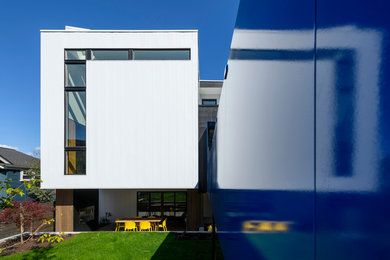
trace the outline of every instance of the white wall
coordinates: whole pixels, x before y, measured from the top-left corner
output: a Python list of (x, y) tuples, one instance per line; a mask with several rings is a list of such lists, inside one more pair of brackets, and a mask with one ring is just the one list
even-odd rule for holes
[(99, 220), (106, 216), (106, 212), (109, 212), (111, 215), (111, 221), (117, 218), (124, 218), (133, 217), (137, 215), (137, 190), (99, 190)]
[(200, 106), (202, 103), (202, 99), (216, 99), (218, 105), (220, 97), (222, 88), (211, 88), (207, 87), (209, 88), (199, 88), (199, 99), (198, 101)]
[[(142, 191), (147, 191), (162, 192), (167, 191), (171, 192), (176, 191), (187, 191), (185, 190), (164, 190), (166, 189), (158, 190), (148, 190), (136, 189), (138, 190), (130, 189), (100, 189), (99, 192), (99, 221), (106, 216), (106, 212), (109, 212), (111, 214), (110, 221), (113, 221), (117, 218), (126, 218), (133, 217), (137, 215), (137, 192)], [(207, 197), (207, 210), (211, 210), (211, 207), (209, 203)], [(207, 211), (207, 214), (212, 214), (211, 212)]]
[[(110, 188), (114, 189), (141, 188), (194, 188), (198, 180), (198, 47), (197, 31), (164, 31), (160, 32), (140, 31), (81, 31), (41, 31), (41, 160), (43, 188)], [(64, 175), (64, 50), (67, 48), (191, 48), (191, 60), (173, 61), (87, 61), (87, 94), (86, 125), (87, 175)]]

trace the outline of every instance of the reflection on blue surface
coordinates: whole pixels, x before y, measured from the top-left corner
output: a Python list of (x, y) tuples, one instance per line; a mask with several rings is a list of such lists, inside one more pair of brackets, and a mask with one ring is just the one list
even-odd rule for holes
[[(389, 37), (390, 23), (386, 13), (390, 6), (386, 1), (377, 0), (369, 1), (336, 0), (290, 1), (284, 0), (270, 1), (241, 0), (229, 58), (229, 73), (222, 91), (215, 133), (208, 159), (208, 190), (225, 259), (390, 259), (390, 137), (390, 41)], [(274, 228), (278, 224), (283, 228)]]

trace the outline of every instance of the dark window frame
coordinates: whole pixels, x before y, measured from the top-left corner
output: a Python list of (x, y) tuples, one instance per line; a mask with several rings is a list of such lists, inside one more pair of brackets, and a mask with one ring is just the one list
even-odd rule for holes
[[(95, 61), (113, 61), (128, 60), (132, 60), (132, 49), (124, 48), (95, 48), (93, 49), (88, 49), (89, 53), (89, 55), (86, 55), (86, 59), (88, 60)], [(128, 58), (126, 59), (122, 59), (118, 60), (114, 59), (92, 59), (93, 53), (95, 51), (127, 51), (128, 53)]]
[[(69, 60), (64, 63), (64, 87), (67, 88), (85, 88), (87, 83), (86, 80), (86, 61), (84, 60)], [(67, 72), (67, 68), (66, 70), (67, 65), (84, 65), (85, 67), (85, 86), (67, 86), (66, 84)]]
[[(70, 149), (76, 148), (76, 149), (80, 148), (84, 148), (84, 151), (86, 147), (84, 146), (68, 146), (67, 132), (68, 130), (68, 110), (69, 112), (67, 105), (68, 105), (67, 100), (67, 93), (72, 92), (84, 92), (86, 97), (86, 91), (85, 87), (77, 87), (77, 91), (75, 88), (76, 87), (65, 87), (65, 104), (64, 108), (65, 116), (65, 150)], [(85, 101), (85, 107), (86, 105), (86, 99)], [(85, 119), (86, 121), (86, 118)], [(86, 140), (85, 141), (86, 143)]]
[[(66, 168), (67, 162), (67, 152), (72, 152), (85, 151), (85, 157), (86, 155), (86, 151), (85, 147), (65, 147), (64, 154), (64, 175), (67, 176), (77, 176), (77, 175), (81, 176), (85, 176), (86, 174), (86, 170), (87, 168), (85, 164), (85, 173), (77, 173), (71, 174), (67, 173), (67, 166)], [(74, 149), (69, 149), (72, 148)]]
[[(65, 63), (68, 61), (75, 62), (80, 61), (82, 62), (86, 60), (87, 58), (87, 51), (89, 50), (85, 49), (75, 48), (76, 49), (70, 48), (66, 48), (64, 51), (64, 59)], [(78, 60), (67, 59), (66, 54), (67, 51), (85, 51), (85, 55), (86, 59), (84, 60), (76, 59)]]
[[(191, 48), (94, 48), (90, 49), (86, 49), (86, 60), (97, 61), (99, 60), (93, 60), (92, 57), (93, 51), (108, 51), (113, 50), (113, 51), (117, 50), (128, 51), (128, 60), (137, 60), (135, 59), (134, 58), (134, 51), (176, 51), (174, 50), (181, 51), (188, 51), (189, 53), (189, 59), (181, 59), (177, 61), (181, 61), (192, 60), (192, 53)], [(147, 61), (163, 61), (165, 60), (157, 59), (152, 59), (148, 60), (144, 60)], [(68, 60), (71, 62), (76, 62), (81, 60)], [(82, 50), (80, 49), (65, 49), (68, 50)], [(165, 59), (168, 60), (177, 60), (175, 59)], [(109, 61), (109, 59), (108, 59), (104, 61)]]
[[(74, 151), (85, 151), (85, 155), (86, 153), (86, 146), (75, 146), (71, 147), (67, 146), (67, 110), (67, 101), (66, 96), (67, 92), (79, 92), (84, 91), (86, 96), (87, 95), (86, 90), (87, 78), (85, 78), (85, 86), (78, 86), (74, 87), (66, 86), (66, 65), (69, 64), (85, 64), (85, 70), (86, 68), (86, 61), (90, 55), (90, 49), (71, 48), (68, 48), (64, 49), (64, 175), (67, 176), (82, 175), (86, 175), (87, 167), (85, 164), (85, 173), (68, 174), (66, 164), (67, 166), (67, 152)], [(84, 50), (86, 51), (85, 60), (66, 60), (66, 53), (69, 49), (70, 51), (77, 50)]]
[(146, 59), (143, 61), (162, 61), (166, 60), (187, 61), (185, 60), (190, 61), (192, 57), (192, 55), (191, 48), (134, 48), (130, 50), (133, 52), (132, 59), (135, 60), (144, 60), (142, 59), (134, 59), (134, 51), (177, 51), (188, 51), (189, 53), (189, 59), (150, 59)]
[[(202, 99), (202, 106), (217, 106), (218, 104), (217, 99)], [(215, 104), (204, 104), (204, 101), (215, 101)]]
[(185, 209), (184, 213), (186, 217), (188, 210), (188, 195), (187, 191), (137, 191), (137, 206), (136, 204), (137, 212), (137, 216), (139, 216), (139, 193), (148, 193), (148, 216), (151, 216), (151, 209), (150, 211), (151, 203), (151, 193), (160, 193), (161, 195), (161, 202), (160, 211), (161, 217), (171, 217), (173, 216), (164, 216), (164, 212), (163, 208), (164, 204), (164, 193), (173, 193), (174, 195), (173, 206), (174, 204), (174, 215), (173, 217), (177, 217), (176, 214), (176, 204), (177, 203), (176, 198), (176, 193), (184, 193), (186, 197), (185, 200)]

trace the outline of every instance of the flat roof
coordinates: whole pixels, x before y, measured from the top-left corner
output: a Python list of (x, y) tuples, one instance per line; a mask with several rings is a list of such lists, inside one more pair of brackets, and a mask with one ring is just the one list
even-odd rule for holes
[(173, 33), (180, 32), (185, 33), (194, 32), (198, 32), (198, 30), (149, 30), (91, 30), (87, 29), (83, 30), (51, 30), (43, 29), (39, 31), (41, 32), (60, 33), (156, 33), (160, 32)]

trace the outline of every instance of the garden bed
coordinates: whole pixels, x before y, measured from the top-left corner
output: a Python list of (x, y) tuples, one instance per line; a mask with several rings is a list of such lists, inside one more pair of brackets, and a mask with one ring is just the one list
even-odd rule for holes
[[(40, 242), (37, 241), (40, 236), (41, 235), (37, 235), (28, 241), (22, 244), (20, 244), (20, 236), (18, 236), (12, 239), (6, 241), (0, 244), (0, 248), (8, 248), (4, 250), (1, 252), (0, 257), (10, 255), (26, 252), (32, 250), (43, 248), (45, 248), (53, 244), (46, 241), (44, 243)], [(67, 235), (62, 235), (62, 236), (64, 240), (65, 241), (75, 236), (74, 234), (65, 234)], [(25, 234), (23, 238), (27, 240), (30, 235), (29, 234)]]

